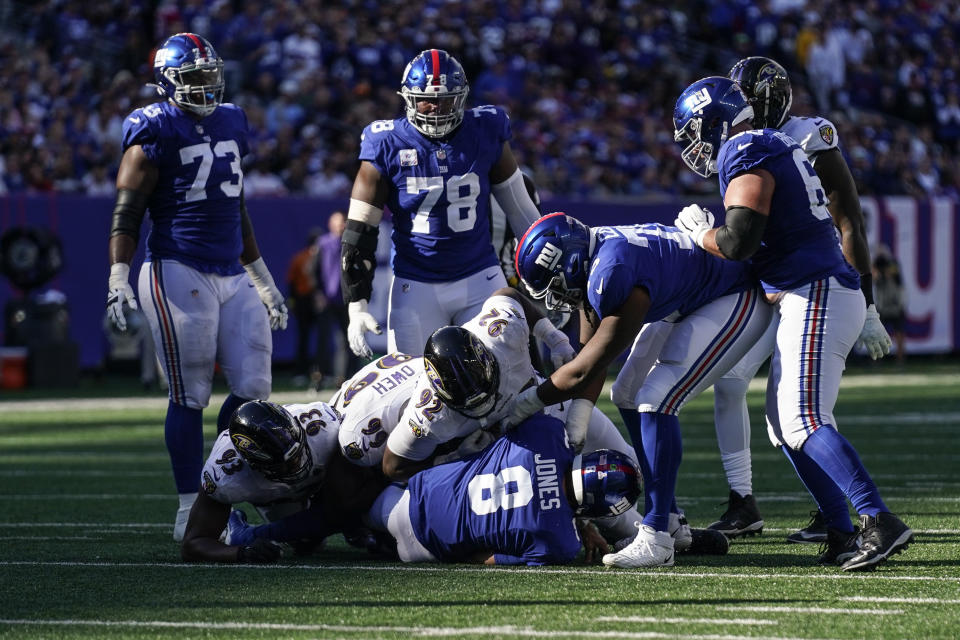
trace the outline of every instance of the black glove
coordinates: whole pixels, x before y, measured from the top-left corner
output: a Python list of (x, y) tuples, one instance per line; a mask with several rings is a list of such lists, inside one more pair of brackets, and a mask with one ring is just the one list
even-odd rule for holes
[(238, 563), (245, 564), (264, 564), (276, 562), (282, 557), (282, 550), (280, 545), (263, 538), (257, 538), (252, 544), (239, 547), (237, 558)]

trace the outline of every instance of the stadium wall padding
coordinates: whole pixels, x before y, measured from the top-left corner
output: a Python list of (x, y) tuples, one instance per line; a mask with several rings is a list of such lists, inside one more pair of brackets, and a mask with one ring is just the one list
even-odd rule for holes
[[(912, 353), (943, 353), (960, 351), (960, 203), (947, 199), (919, 200), (906, 197), (863, 198), (870, 246), (886, 245), (900, 262), (908, 297), (908, 351)], [(107, 243), (113, 199), (52, 194), (48, 195), (13, 195), (0, 198), (0, 233), (13, 226), (34, 226), (48, 229), (59, 235), (64, 247), (64, 270), (38, 292), (54, 288), (66, 295), (70, 313), (70, 334), (80, 347), (80, 367), (93, 368), (103, 361), (108, 346), (103, 327), (108, 271)], [(299, 198), (251, 199), (248, 204), (261, 251), (280, 288), (286, 293), (285, 276), (289, 258), (302, 247), (311, 228), (325, 229), (330, 212), (346, 209), (348, 201)], [(543, 201), (543, 212), (565, 211), (590, 224), (624, 224), (650, 221), (671, 224), (679, 210), (690, 201), (678, 200), (639, 204), (551, 199)], [(274, 362), (283, 363), (293, 360), (296, 334), (293, 328), (274, 333)], [(24, 295), (5, 278), (0, 277), (0, 309), (11, 299)], [(377, 292), (388, 286), (387, 251), (382, 251), (383, 263), (374, 284)], [(143, 255), (143, 239), (131, 270), (134, 287)], [(722, 208), (719, 202), (700, 202), (718, 213)], [(380, 233), (381, 249), (389, 244), (389, 234)], [(373, 307), (383, 310), (383, 302)]]

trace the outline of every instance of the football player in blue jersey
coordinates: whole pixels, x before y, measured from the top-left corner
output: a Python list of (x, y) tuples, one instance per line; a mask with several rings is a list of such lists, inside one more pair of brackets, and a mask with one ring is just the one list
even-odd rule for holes
[(623, 514), (633, 505), (640, 493), (640, 477), (627, 455), (605, 449), (577, 456), (568, 442), (562, 420), (544, 415), (532, 417), (476, 454), (422, 471), (411, 477), (405, 488), (398, 483), (390, 486), (379, 496), (366, 517), (371, 528), (389, 532), (396, 539), (399, 558), (407, 562), (470, 562), (504, 565), (540, 565), (569, 563), (576, 558), (582, 545), (587, 548), (587, 561), (591, 562), (597, 550), (606, 548), (606, 542), (585, 519)]
[(427, 337), (440, 326), (460, 324), (476, 314), (487, 297), (507, 284), (491, 241), (490, 209), (491, 195), (504, 210), (511, 227), (519, 234), (540, 215), (528, 192), (509, 143), (512, 136), (509, 120), (502, 108), (488, 105), (465, 109), (469, 86), (462, 66), (444, 50), (428, 49), (415, 56), (405, 69), (400, 90), (407, 111), (404, 118), (374, 121), (364, 129), (361, 140), (360, 167), (352, 189), (346, 229), (342, 237), (342, 273), (344, 297), (349, 309), (348, 339), (355, 355), (372, 356), (365, 332), (382, 332), (379, 324), (367, 310), (372, 288), (379, 225), (385, 205), (392, 213), (393, 272), (388, 305), (388, 351), (420, 355)]
[[(726, 211), (725, 224), (715, 228), (713, 214), (695, 204), (682, 209), (676, 223), (699, 247), (720, 258), (750, 265), (759, 278), (769, 301), (776, 306), (779, 316), (765, 409), (772, 440), (781, 444), (836, 535), (829, 536), (827, 553), (847, 571), (870, 569), (907, 546), (914, 536), (910, 528), (890, 512), (853, 446), (838, 432), (833, 411), (847, 354), (860, 338), (868, 311), (857, 270), (844, 259), (828, 205), (827, 191), (800, 145), (791, 136), (774, 129), (753, 129), (754, 109), (736, 81), (718, 75), (694, 82), (679, 96), (674, 113), (675, 139), (683, 146), (682, 158), (691, 170), (705, 178), (717, 172)], [(839, 487), (860, 515), (860, 548), (844, 501), (835, 499)]]
[[(865, 233), (863, 216), (854, 180), (839, 148), (839, 135), (833, 123), (822, 117), (791, 116), (792, 90), (786, 70), (774, 60), (758, 55), (739, 60), (727, 75), (741, 86), (754, 110), (753, 128), (774, 128), (784, 132), (798, 142), (820, 179), (829, 200), (827, 207), (840, 234), (843, 256), (860, 273), (860, 284), (867, 306), (866, 317), (858, 342), (874, 360), (889, 353), (891, 341), (880, 320), (874, 303), (870, 253)], [(747, 387), (759, 368), (774, 351), (777, 317), (770, 328), (743, 360), (714, 385), (715, 423), (723, 464), (731, 489), (729, 507), (720, 519), (710, 526), (733, 536), (756, 529), (763, 524), (752, 496), (750, 442), (750, 426), (746, 398)], [(829, 530), (821, 512), (816, 510), (810, 525), (787, 536), (787, 542), (827, 542)], [(843, 503), (845, 498), (837, 487), (833, 500)], [(783, 443), (774, 437), (774, 445), (783, 449)]]
[(140, 297), (169, 385), (169, 401), (164, 432), (180, 501), (173, 537), (181, 541), (189, 510), (197, 494), (197, 482), (203, 463), (202, 411), (209, 403), (215, 363), (219, 363), (231, 390), (219, 413), (218, 426), (222, 431), (234, 410), (248, 399), (266, 399), (271, 392), (271, 329), (284, 329), (288, 320), (284, 299), (262, 259), (244, 201), (241, 159), (248, 151), (248, 125), (243, 110), (223, 101), (223, 62), (207, 39), (191, 33), (178, 33), (165, 40), (155, 54), (154, 71), (157, 89), (164, 100), (133, 111), (123, 122), (123, 155), (117, 177), (117, 193), (109, 242), (108, 316), (121, 331), (127, 326), (123, 307), (137, 308), (137, 301), (128, 279), (145, 212), (149, 209), (152, 226), (138, 283)]
[[(745, 264), (721, 260), (701, 250), (679, 229), (656, 224), (590, 228), (562, 212), (541, 217), (521, 238), (516, 255), (516, 271), (533, 296), (544, 300), (549, 309), (580, 309), (582, 350), (540, 384), (519, 393), (507, 421), (513, 425), (543, 408), (579, 396), (594, 402), (602, 389), (607, 366), (635, 341), (644, 324), (668, 318), (672, 324), (658, 341), (645, 380), (635, 395), (631, 411), (622, 411), (643, 474), (646, 508), (641, 526), (633, 541), (617, 553), (603, 556), (607, 566), (632, 567), (669, 566), (674, 562), (675, 543), (668, 530), (671, 513), (677, 511), (674, 494), (682, 450), (678, 413), (687, 401), (712, 384), (747, 352), (769, 324), (772, 308), (763, 302), (760, 290)], [(646, 358), (649, 354), (633, 350), (630, 357)]]

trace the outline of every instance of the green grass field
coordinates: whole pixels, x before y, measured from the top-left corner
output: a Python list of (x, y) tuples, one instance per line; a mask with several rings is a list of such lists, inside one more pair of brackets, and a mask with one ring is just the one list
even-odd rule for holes
[[(540, 569), (402, 565), (380, 561), (346, 546), (339, 536), (330, 539), (325, 552), (272, 567), (185, 565), (170, 535), (176, 503), (163, 437), (164, 398), (81, 399), (45, 402), (37, 392), (0, 396), (0, 638), (395, 638), (399, 637), (532, 638), (957, 638), (960, 621), (960, 379), (955, 366), (921, 366), (901, 375), (855, 371), (846, 377), (836, 412), (842, 430), (857, 447), (892, 509), (916, 530), (915, 543), (871, 574), (849, 574), (816, 565), (817, 545), (788, 545), (784, 535), (807, 522), (811, 503), (783, 456), (770, 447), (762, 423), (762, 391), (752, 391), (754, 488), (767, 527), (761, 537), (734, 541), (725, 557), (678, 557), (675, 568), (637, 571), (578, 565)], [(705, 526), (722, 512), (727, 493), (712, 426), (712, 398), (708, 393), (690, 404), (682, 417), (685, 453), (677, 494), (693, 526)], [(280, 393), (278, 401), (309, 400), (309, 394)], [(208, 410), (206, 436), (212, 440), (214, 411)], [(97, 395), (95, 389), (70, 395)]]

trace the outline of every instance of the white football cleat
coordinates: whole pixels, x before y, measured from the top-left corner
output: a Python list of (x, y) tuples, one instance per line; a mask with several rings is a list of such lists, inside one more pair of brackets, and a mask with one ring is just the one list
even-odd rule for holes
[(602, 560), (604, 565), (609, 567), (632, 568), (668, 566), (674, 566), (674, 538), (667, 532), (656, 531), (651, 527), (638, 522), (638, 533), (632, 542), (616, 553), (604, 555)]
[[(668, 532), (674, 540), (674, 550), (677, 552), (682, 552), (687, 550), (691, 547), (693, 540), (692, 531), (685, 517), (682, 513), (670, 513), (669, 517)], [(619, 552), (631, 543), (635, 538), (635, 534), (621, 539), (614, 543), (613, 547), (615, 552)]]

